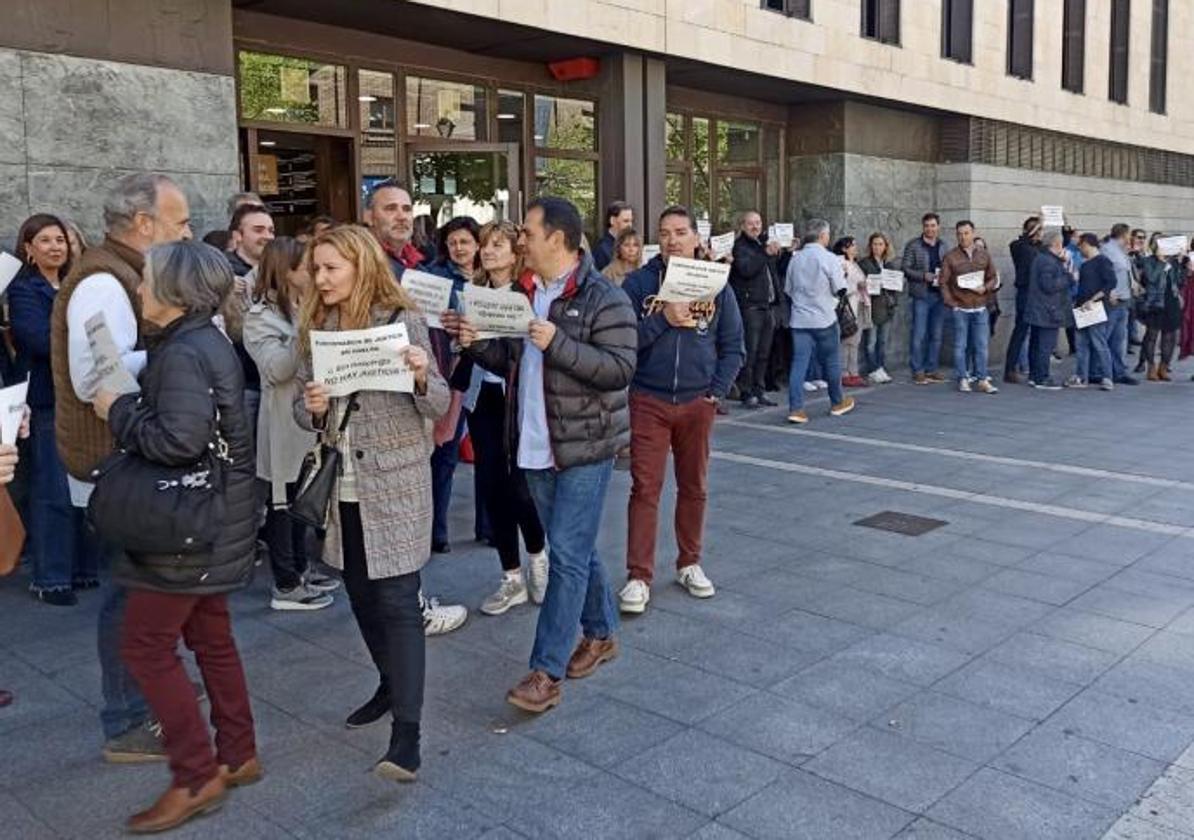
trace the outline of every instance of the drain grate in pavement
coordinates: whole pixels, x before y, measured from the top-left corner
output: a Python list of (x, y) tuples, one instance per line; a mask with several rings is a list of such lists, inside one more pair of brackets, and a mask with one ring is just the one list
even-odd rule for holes
[(946, 521), (891, 511), (884, 511), (854, 522), (854, 525), (888, 531), (909, 536), (920, 536), (948, 524)]

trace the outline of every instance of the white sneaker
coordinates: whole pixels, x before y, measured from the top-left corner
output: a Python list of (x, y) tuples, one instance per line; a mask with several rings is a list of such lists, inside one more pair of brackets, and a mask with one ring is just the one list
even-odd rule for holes
[(676, 577), (677, 583), (684, 587), (691, 596), (698, 598), (711, 598), (715, 593), (715, 588), (699, 565), (691, 565), (678, 570)]
[(645, 610), (650, 599), (650, 590), (648, 585), (643, 581), (635, 579), (629, 579), (619, 594), (619, 603), (621, 612), (631, 614), (642, 614)]
[(827, 389), (828, 385), (827, 381), (822, 379), (814, 380), (813, 384), (819, 389)]
[(545, 597), (549, 574), (549, 556), (546, 548), (537, 554), (531, 554), (528, 559), (528, 588), (531, 601), (536, 604), (542, 604)]
[(485, 600), (479, 608), (482, 613), (493, 616), (501, 615), (512, 607), (526, 603), (528, 599), (527, 587), (523, 581), (522, 572), (519, 570), (515, 572), (505, 574), (498, 589)]
[(893, 380), (889, 373), (888, 373), (883, 366), (878, 371), (881, 375), (883, 384), (890, 384)]
[(808, 393), (817, 392), (817, 386), (813, 382), (809, 381), (805, 381), (803, 384), (803, 390)]
[(440, 605), (437, 598), (426, 598), (420, 590), (419, 599), (423, 615), (425, 636), (433, 636), (447, 634), (461, 627), (467, 621), (468, 611), (464, 606), (456, 605)]
[(870, 383), (876, 385), (883, 384), (884, 382), (881, 371), (877, 369), (868, 374), (867, 379)]
[(971, 383), (968, 378), (963, 378), (958, 381), (958, 390), (964, 393), (968, 393), (972, 391)]
[(301, 583), (292, 589), (284, 591), (271, 586), (270, 608), (279, 611), (311, 611), (323, 609), (331, 606), (334, 600), (330, 594), (312, 589)]

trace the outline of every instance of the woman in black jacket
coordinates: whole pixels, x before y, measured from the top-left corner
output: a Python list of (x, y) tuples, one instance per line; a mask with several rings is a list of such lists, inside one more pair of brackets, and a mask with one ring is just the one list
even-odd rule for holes
[[(204, 244), (186, 241), (155, 246), (147, 255), (140, 293), (143, 319), (159, 328), (149, 347), (141, 394), (120, 396), (101, 390), (93, 404), (97, 415), (106, 420), (120, 448), (167, 467), (197, 463), (213, 443), (226, 451), (223, 488), (226, 516), (211, 552), (188, 555), (124, 555), (113, 571), (116, 581), (129, 588), (121, 653), (161, 726), (174, 782), (152, 807), (129, 818), (128, 829), (136, 833), (163, 831), (220, 806), (228, 788), (260, 779), (253, 724), (243, 669), (231, 631), (226, 594), (248, 584), (254, 559), (256, 520), (254, 497), (255, 465), (251, 433), (243, 402), (243, 371), (229, 339), (212, 324), (212, 318), (233, 287), (233, 276), (222, 253)], [(191, 684), (175, 651), (180, 637), (195, 654), (211, 704), (211, 718), (216, 730), (214, 754)]]

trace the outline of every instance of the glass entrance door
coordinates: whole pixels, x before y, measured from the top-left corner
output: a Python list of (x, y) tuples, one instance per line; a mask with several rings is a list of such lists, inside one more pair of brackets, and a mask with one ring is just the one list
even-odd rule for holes
[(455, 216), (470, 216), (481, 224), (497, 220), (520, 221), (522, 207), (518, 144), (411, 142), (407, 147), (409, 178), (416, 216), (429, 215), (437, 228)]

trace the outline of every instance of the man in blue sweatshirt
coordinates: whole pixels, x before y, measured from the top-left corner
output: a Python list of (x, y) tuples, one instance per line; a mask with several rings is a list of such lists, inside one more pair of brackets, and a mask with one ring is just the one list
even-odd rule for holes
[(688, 303), (655, 302), (671, 257), (693, 258), (701, 243), (691, 211), (681, 205), (665, 208), (659, 221), (660, 254), (624, 280), (623, 288), (639, 316), (638, 366), (630, 389), (632, 489), (629, 502), (628, 581), (619, 596), (621, 612), (639, 614), (646, 610), (653, 576), (660, 500), (669, 450), (673, 455), (677, 489), (675, 528), (678, 549), (676, 581), (695, 597), (710, 598), (716, 590), (699, 565), (707, 494), (707, 476), (712, 426), (719, 403), (725, 398), (745, 358), (743, 323), (734, 293), (728, 284), (711, 300)]

